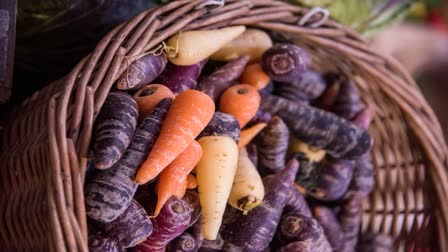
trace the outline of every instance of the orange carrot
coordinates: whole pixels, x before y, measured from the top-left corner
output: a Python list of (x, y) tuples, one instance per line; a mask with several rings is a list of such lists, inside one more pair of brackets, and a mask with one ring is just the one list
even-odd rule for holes
[(268, 125), (265, 123), (259, 123), (247, 129), (241, 131), (240, 136), (240, 140), (238, 144), (238, 148), (240, 149), (244, 147), (257, 135)]
[(166, 116), (161, 128), (160, 134), (146, 160), (140, 168), (136, 176), (136, 182), (141, 185), (153, 179), (188, 147), (205, 127), (211, 119), (215, 110), (215, 106), (213, 101), (208, 95), (196, 90), (186, 90), (178, 95), (174, 100)]
[(134, 98), (138, 104), (140, 121), (144, 119), (154, 108), (162, 99), (166, 98), (170, 98), (174, 99), (174, 95), (172, 91), (167, 87), (163, 85), (159, 84), (151, 84), (145, 86), (140, 89), (134, 94)]
[(197, 141), (193, 141), (183, 152), (160, 173), (159, 182), (157, 190), (157, 195), (158, 199), (156, 208), (155, 212), (155, 216), (157, 216), (161, 209), (171, 196), (175, 196), (181, 199), (187, 187), (187, 177), (199, 161), (202, 155), (202, 147)]
[(195, 189), (197, 186), (197, 184), (195, 176), (191, 174), (190, 173), (187, 177), (187, 188), (190, 189)]
[[(185, 194), (187, 189), (188, 183), (187, 179), (186, 179), (181, 182), (181, 184), (176, 188), (175, 189), (174, 193), (173, 191), (173, 197), (174, 195), (177, 199), (181, 199), (183, 198)], [(160, 208), (159, 211), (160, 213)]]
[(239, 84), (226, 89), (222, 95), (220, 101), (220, 111), (233, 115), (238, 121), (240, 125), (240, 128), (243, 128), (254, 116), (258, 110), (260, 103), (261, 98), (259, 93), (257, 89), (251, 85), (245, 84)]
[(257, 63), (249, 65), (248, 65), (241, 76), (240, 80), (242, 83), (246, 83), (260, 90), (266, 87), (268, 84), (270, 80), (269, 76), (266, 74), (262, 68), (261, 64)]

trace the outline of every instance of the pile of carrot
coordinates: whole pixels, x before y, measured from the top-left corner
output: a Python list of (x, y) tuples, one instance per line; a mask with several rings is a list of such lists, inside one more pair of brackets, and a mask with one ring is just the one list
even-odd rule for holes
[[(116, 84), (122, 98), (115, 98), (117, 92), (112, 92), (95, 123), (98, 135), (94, 136), (94, 157), (104, 165), (99, 166), (97, 161), (86, 181), (86, 202), (91, 220), (92, 250), (104, 249), (120, 251), (132, 245), (136, 251), (265, 251), (268, 247), (279, 251), (350, 251), (357, 245), (360, 222), (361, 202), (373, 188), (373, 170), (369, 153), (372, 141), (366, 130), (373, 118), (373, 110), (364, 104), (356, 87), (350, 80), (340, 77), (336, 86), (325, 74), (312, 68), (312, 58), (307, 51), (293, 44), (273, 41), (267, 32), (242, 26), (232, 26), (220, 29), (185, 31), (164, 41), (162, 54), (148, 56), (135, 60)], [(149, 221), (144, 229), (134, 232), (139, 226), (129, 227), (122, 222), (134, 223), (143, 219)], [(114, 148), (110, 149), (103, 143), (107, 140)]]

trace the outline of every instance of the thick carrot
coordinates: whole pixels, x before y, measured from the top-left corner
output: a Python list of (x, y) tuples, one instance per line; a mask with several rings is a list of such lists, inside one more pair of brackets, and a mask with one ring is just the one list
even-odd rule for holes
[(240, 80), (242, 83), (246, 83), (260, 90), (266, 87), (268, 84), (270, 80), (269, 76), (266, 74), (262, 68), (261, 64), (257, 63), (249, 65), (248, 65), (242, 74)]
[(231, 87), (226, 90), (221, 97), (220, 102), (220, 111), (233, 115), (237, 119), (240, 124), (241, 129), (254, 117), (258, 110), (260, 106), (260, 102), (261, 98), (259, 93), (256, 88), (250, 85), (246, 84), (240, 84)]
[(153, 148), (148, 157), (139, 170), (136, 176), (136, 183), (143, 184), (153, 179), (179, 155), (187, 148), (207, 125), (211, 119), (214, 113), (215, 107), (213, 100), (207, 95), (197, 90), (186, 90), (178, 95), (175, 99), (167, 114), (166, 118), (162, 126), (160, 134)]
[(158, 199), (157, 204), (155, 211), (154, 216), (158, 215), (161, 209), (171, 196), (175, 196), (178, 198), (182, 198), (187, 186), (187, 176), (196, 165), (199, 161), (202, 155), (202, 148), (198, 142), (193, 141), (180, 155), (161, 172), (158, 185), (157, 192)]
[(187, 179), (187, 189), (195, 189), (197, 186), (196, 177), (194, 175), (190, 174), (188, 174)]
[(166, 98), (170, 98), (174, 99), (175, 97), (173, 93), (170, 89), (163, 85), (159, 84), (151, 84), (143, 87), (136, 92), (133, 96), (137, 103), (139, 110), (139, 117), (140, 121), (144, 119), (155, 107), (162, 99)]
[(266, 123), (259, 123), (247, 129), (241, 131), (240, 136), (240, 140), (238, 144), (238, 148), (240, 149), (243, 148), (263, 130), (267, 125)]

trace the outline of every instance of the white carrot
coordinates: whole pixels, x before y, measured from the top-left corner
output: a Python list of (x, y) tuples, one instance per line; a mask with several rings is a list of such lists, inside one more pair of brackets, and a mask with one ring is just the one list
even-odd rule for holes
[(237, 37), (245, 31), (245, 26), (234, 26), (213, 30), (199, 30), (182, 32), (168, 39), (167, 45), (171, 50), (167, 54), (170, 62), (176, 65), (186, 66), (195, 64), (205, 59), (225, 45)]
[(203, 151), (202, 157), (196, 167), (196, 172), (200, 203), (202, 210), (203, 232), (205, 240), (215, 240), (221, 225), (223, 214), (228, 200), (235, 174), (238, 160), (238, 146), (232, 138), (225, 136), (207, 136), (202, 138), (198, 141), (202, 147)]
[(263, 199), (265, 193), (263, 183), (261, 177), (256, 168), (249, 158), (246, 148), (239, 149), (238, 163), (236, 172), (230, 195), (228, 203), (233, 207), (239, 210), (243, 211), (243, 214), (247, 214), (247, 212), (256, 207), (260, 205)]

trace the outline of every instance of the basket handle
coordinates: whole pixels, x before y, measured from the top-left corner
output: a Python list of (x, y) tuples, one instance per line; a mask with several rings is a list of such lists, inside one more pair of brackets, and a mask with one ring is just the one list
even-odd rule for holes
[(197, 6), (195, 9), (200, 9), (205, 7), (210, 6), (214, 7), (219, 8), (225, 5), (225, 0), (207, 0)]
[(323, 25), (328, 20), (330, 15), (330, 11), (327, 9), (320, 7), (314, 7), (314, 8), (310, 10), (299, 20), (298, 25), (303, 26), (305, 26), (308, 21), (314, 16), (320, 14), (322, 14), (320, 16), (321, 18), (315, 22), (313, 22), (307, 25), (309, 27), (313, 28), (317, 28)]

